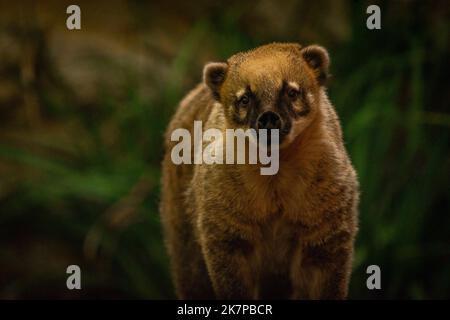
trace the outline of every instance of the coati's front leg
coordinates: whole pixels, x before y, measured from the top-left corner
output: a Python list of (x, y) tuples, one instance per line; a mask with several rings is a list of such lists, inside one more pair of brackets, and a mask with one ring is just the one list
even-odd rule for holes
[(170, 244), (171, 260), (174, 282), (176, 289), (178, 299), (209, 299), (213, 298), (213, 292), (210, 280), (207, 275), (207, 271), (200, 247), (192, 233), (191, 226), (184, 224), (183, 229), (179, 228), (172, 238)]
[(255, 274), (251, 271), (250, 264), (250, 255), (252, 254), (253, 248), (248, 232), (243, 224), (228, 217), (221, 217), (220, 212), (204, 212), (199, 218), (199, 229), (201, 236), (200, 242), (208, 271), (212, 284), (217, 299), (252, 299), (256, 298), (256, 283)]
[(178, 299), (211, 299), (214, 295), (210, 280), (207, 275), (207, 271), (200, 245), (197, 240), (190, 206), (185, 205), (181, 178), (183, 168), (174, 166), (170, 161), (169, 154), (166, 154), (163, 170), (163, 189), (160, 210), (161, 208), (161, 220), (164, 231), (165, 240), (170, 259), (172, 277)]
[(300, 259), (294, 261), (292, 270), (293, 288), (293, 299), (327, 299), (331, 300), (338, 299), (346, 299), (348, 291), (348, 287), (351, 269), (353, 250), (353, 242), (352, 237), (343, 232), (333, 236), (332, 238), (323, 243), (315, 245), (308, 244), (301, 247)]

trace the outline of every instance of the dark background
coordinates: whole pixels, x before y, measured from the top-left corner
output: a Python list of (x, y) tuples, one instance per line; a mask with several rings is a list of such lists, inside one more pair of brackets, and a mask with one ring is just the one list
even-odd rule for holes
[[(449, 3), (445, 1), (268, 1), (206, 1), (135, 1), (76, 1), (81, 8), (82, 31), (68, 31), (65, 26), (67, 1), (12, 2), (0, 0), (0, 299), (34, 298), (175, 298), (168, 271), (168, 261), (162, 242), (158, 211), (162, 134), (177, 103), (201, 78), (202, 68), (206, 62), (225, 59), (231, 54), (272, 41), (296, 41), (304, 45), (318, 43), (328, 48), (332, 61), (329, 95), (341, 118), (347, 147), (361, 182), (360, 225), (349, 298), (388, 299), (450, 298), (449, 140), (450, 136), (449, 91)], [(380, 265), (382, 275), (382, 290), (369, 291), (366, 287), (366, 267), (372, 264)], [(82, 290), (66, 290), (66, 267), (72, 264), (80, 265), (82, 272)], [(378, 3), (382, 12), (382, 30), (366, 29), (366, 7)]]

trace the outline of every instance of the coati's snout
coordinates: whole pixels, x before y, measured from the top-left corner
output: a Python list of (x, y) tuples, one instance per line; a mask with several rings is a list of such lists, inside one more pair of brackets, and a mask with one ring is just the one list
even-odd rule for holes
[(257, 130), (258, 134), (260, 129), (267, 129), (267, 142), (270, 146), (271, 142), (271, 130), (278, 130), (279, 143), (283, 142), (285, 136), (289, 134), (291, 126), (291, 122), (289, 118), (283, 120), (281, 116), (278, 112), (270, 111), (264, 111), (259, 115), (254, 123), (251, 127)]
[(281, 130), (283, 124), (281, 118), (278, 113), (271, 111), (266, 111), (259, 115), (256, 122), (256, 129), (268, 129), (266, 130), (276, 129)]

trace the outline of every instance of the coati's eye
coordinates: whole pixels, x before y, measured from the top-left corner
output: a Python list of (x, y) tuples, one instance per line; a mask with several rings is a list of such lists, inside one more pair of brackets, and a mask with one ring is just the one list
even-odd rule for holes
[(299, 92), (299, 91), (293, 88), (290, 88), (287, 93), (288, 97), (293, 100), (296, 100), (298, 96)]
[(245, 94), (238, 100), (238, 104), (241, 106), (245, 106), (249, 104), (250, 100), (249, 96), (246, 94)]

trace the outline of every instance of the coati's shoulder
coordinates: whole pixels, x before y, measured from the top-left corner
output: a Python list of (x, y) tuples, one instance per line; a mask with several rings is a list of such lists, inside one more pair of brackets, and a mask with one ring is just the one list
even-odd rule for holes
[(194, 121), (198, 120), (204, 122), (208, 119), (210, 113), (213, 106), (214, 102), (211, 92), (204, 83), (200, 83), (186, 95), (180, 103), (165, 133), (165, 148), (171, 147), (174, 142), (171, 141), (170, 137), (173, 131), (179, 128), (183, 128), (189, 130), (192, 134), (193, 130)]
[(343, 136), (342, 129), (340, 123), (339, 117), (335, 109), (335, 108), (329, 100), (327, 95), (324, 91), (321, 96), (321, 102), (320, 107), (322, 112), (323, 118), (323, 122), (324, 128), (335, 144), (341, 151), (346, 152), (344, 148)]

